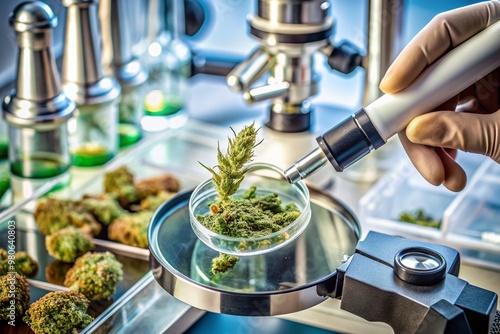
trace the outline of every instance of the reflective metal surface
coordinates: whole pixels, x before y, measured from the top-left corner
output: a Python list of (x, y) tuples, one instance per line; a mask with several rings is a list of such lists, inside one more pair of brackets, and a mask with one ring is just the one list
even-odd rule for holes
[(120, 87), (114, 79), (104, 76), (101, 64), (101, 48), (99, 34), (99, 27), (97, 7), (97, 1), (92, 0), (88, 1), (81, 0), (77, 1), (69, 1), (62, 1), (67, 8), (63, 61), (62, 68), (62, 72), (63, 88), (66, 94), (78, 105), (90, 105), (110, 102), (118, 97), (120, 93)]
[(411, 253), (404, 255), (401, 259), (401, 263), (406, 267), (411, 269), (430, 270), (437, 268), (441, 263), (435, 258), (430, 255), (422, 253)]
[(222, 313), (253, 316), (285, 314), (305, 309), (315, 305), (326, 299), (322, 292), (322, 287), (336, 278), (336, 269), (354, 250), (359, 237), (359, 226), (356, 219), (347, 208), (333, 198), (319, 191), (311, 190), (312, 219), (307, 228), (295, 241), (280, 249), (265, 255), (242, 257), (235, 267), (226, 273), (213, 276), (210, 271), (211, 261), (218, 253), (199, 241), (191, 228), (189, 221), (188, 203), (191, 193), (187, 192), (179, 195), (167, 202), (156, 212), (149, 229), (150, 249), (151, 253), (150, 262), (155, 278), (164, 289), (176, 298), (200, 309)]
[(122, 88), (139, 85), (145, 82), (147, 78), (147, 73), (142, 65), (138, 60), (134, 58), (132, 53), (131, 26), (130, 22), (127, 22), (127, 2), (116, 0), (101, 0), (99, 4), (99, 12), (102, 41), (102, 55), (104, 70), (118, 80)]
[(327, 16), (330, 5), (326, 0), (294, 1), (259, 0), (258, 9), (258, 15), (263, 18), (275, 23), (300, 24), (320, 24), (324, 19)]
[(379, 88), (379, 84), (390, 65), (400, 51), (402, 42), (402, 22), (404, 10), (404, 0), (369, 0), (368, 16), (367, 53), (363, 61), (363, 66), (365, 69), (365, 76), (363, 105), (369, 104), (382, 95), (382, 93)]
[[(318, 78), (314, 70), (313, 54), (330, 43), (329, 38), (332, 32), (334, 22), (332, 18), (328, 16), (330, 6), (328, 2), (323, 0), (299, 1), (291, 0), (260, 0), (257, 4), (257, 14), (249, 16), (250, 34), (261, 46), (239, 65), (227, 76), (227, 83), (235, 91), (244, 91), (244, 98), (249, 103), (271, 100), (270, 119), (267, 126), (275, 130), (285, 132), (302, 132), (310, 129), (310, 107), (306, 110), (302, 107), (305, 102), (310, 103), (306, 100), (316, 94)], [(265, 86), (250, 89), (250, 85), (263, 75), (266, 71), (270, 73)], [(286, 116), (279, 115), (274, 118), (275, 114), (286, 114)], [(288, 115), (292, 115), (292, 121)]]
[(24, 126), (44, 125), (46, 127), (57, 126), (72, 116), (75, 106), (61, 91), (60, 81), (52, 49), (52, 41), (53, 29), (57, 24), (57, 18), (49, 7), (41, 1), (32, 3), (25, 3), (15, 8), (9, 19), (10, 24), (16, 33), (16, 40), (18, 44), (18, 50), (16, 78), (13, 91), (5, 100), (3, 106), (7, 122), (13, 125)]
[(165, 292), (157, 283), (150, 272), (144, 276), (134, 286), (111, 306), (107, 309), (87, 327), (81, 331), (81, 334), (94, 333), (162, 333), (168, 334), (183, 333), (206, 312), (191, 307), (177, 300)]

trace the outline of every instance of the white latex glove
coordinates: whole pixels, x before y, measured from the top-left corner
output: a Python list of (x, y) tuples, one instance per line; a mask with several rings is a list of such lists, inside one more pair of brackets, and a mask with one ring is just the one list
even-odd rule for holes
[[(401, 142), (413, 164), (426, 180), (435, 185), (443, 185), (453, 191), (461, 191), (466, 185), (466, 175), (462, 168), (455, 162), (456, 150), (485, 154), (500, 163), (500, 67), (432, 112), (414, 118), (399, 135)], [(500, 19), (500, 1), (487, 1), (439, 14), (413, 38), (389, 68), (380, 84), (380, 89), (386, 93), (394, 93), (403, 89), (416, 79), (423, 70), (447, 52)]]

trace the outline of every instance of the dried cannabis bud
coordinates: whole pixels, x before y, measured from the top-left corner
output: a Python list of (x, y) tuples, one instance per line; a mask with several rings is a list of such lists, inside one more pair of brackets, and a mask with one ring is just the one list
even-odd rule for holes
[[(218, 168), (219, 172), (200, 163), (205, 168), (211, 172), (214, 185), (219, 197), (216, 202), (211, 204), (209, 214), (196, 216), (197, 220), (208, 229), (222, 235), (238, 238), (256, 238), (268, 235), (278, 231), (287, 226), (301, 215), (294, 202), (282, 207), (281, 198), (275, 193), (259, 196), (255, 186), (250, 187), (240, 198), (230, 197), (237, 192), (248, 170), (244, 165), (254, 158), (254, 148), (261, 143), (256, 143), (257, 129), (252, 125), (245, 127), (237, 134), (233, 131), (235, 138), (229, 140), (229, 146), (224, 156), (219, 146), (217, 152), (218, 165), (213, 168)], [(239, 258), (236, 256), (220, 253), (220, 255), (212, 261), (212, 274), (224, 273), (235, 266)], [(242, 250), (248, 249), (267, 248), (272, 242), (281, 243), (289, 237), (286, 232), (272, 240), (268, 240), (257, 242), (241, 242), (235, 246)]]
[(108, 172), (104, 175), (104, 191), (116, 197), (122, 207), (126, 208), (131, 204), (137, 202), (139, 199), (136, 188), (134, 185), (134, 175), (129, 171), (127, 167), (123, 166), (112, 171)]
[(225, 156), (218, 146), (217, 153), (218, 164), (216, 167), (219, 171), (218, 173), (212, 168), (206, 166), (201, 163), (199, 163), (211, 173), (216, 190), (223, 201), (232, 195), (235, 194), (244, 178), (245, 173), (249, 170), (243, 166), (254, 158), (254, 148), (261, 143), (256, 143), (256, 137), (258, 129), (255, 129), (253, 122), (250, 126), (246, 126), (237, 134), (232, 130), (235, 136), (234, 140), (229, 138), (229, 145)]
[(34, 213), (34, 217), (41, 233), (48, 235), (66, 227), (73, 226), (89, 232), (94, 235), (98, 235), (102, 227), (95, 219), (91, 213), (87, 211), (76, 201), (48, 197), (42, 199), (38, 202)]
[(104, 188), (105, 192), (114, 196), (123, 208), (131, 209), (131, 205), (136, 204), (148, 197), (157, 195), (162, 192), (170, 192), (168, 193), (178, 192), (180, 187), (179, 180), (174, 176), (170, 174), (165, 174), (139, 180), (136, 181), (131, 171), (125, 166), (106, 173), (104, 177)]
[(147, 232), (150, 220), (153, 215), (154, 211), (144, 211), (140, 212), (123, 215), (119, 218), (113, 221), (109, 227), (108, 234), (109, 239), (115, 241), (128, 245), (143, 248), (148, 248), (148, 241)]
[(408, 211), (401, 213), (399, 219), (400, 221), (433, 228), (439, 229), (441, 224), (441, 220), (434, 218), (428, 214), (421, 208), (414, 211)]
[(104, 194), (100, 194), (102, 195), (92, 196), (86, 195), (80, 202), (81, 207), (89, 212), (93, 215), (96, 220), (105, 225), (108, 225), (115, 219), (126, 213), (112, 195)]
[(77, 258), (94, 249), (94, 244), (89, 236), (85, 234), (73, 227), (68, 227), (46, 236), (46, 246), (48, 253), (56, 259), (65, 262), (70, 263), (74, 262)]
[[(14, 316), (22, 316), (29, 307), (30, 293), (29, 286), (26, 280), (26, 278), (16, 273), (0, 276), (0, 320), (16, 320), (11, 317)], [(10, 313), (13, 309), (14, 313)], [(14, 288), (15, 293), (12, 292)]]
[(149, 196), (142, 200), (140, 204), (140, 210), (143, 211), (155, 211), (161, 205), (166, 201), (173, 197), (176, 194), (174, 193), (164, 191), (160, 191), (158, 194)]
[(87, 326), (93, 321), (93, 317), (87, 314), (87, 309), (90, 303), (85, 296), (75, 291), (58, 291), (49, 293), (31, 305), (23, 319), (28, 324), (35, 334), (57, 334), (76, 333)]
[(64, 285), (85, 295), (88, 299), (93, 300), (110, 299), (115, 292), (117, 283), (123, 279), (123, 274), (122, 265), (111, 252), (104, 252), (102, 253), (87, 253), (77, 259), (73, 267), (67, 272)]
[(211, 270), (214, 275), (219, 273), (223, 273), (230, 269), (234, 267), (239, 260), (239, 257), (222, 253), (220, 253), (218, 257), (214, 258), (212, 261), (212, 268)]
[[(17, 252), (15, 253), (13, 262), (9, 263), (8, 254), (4, 249), (0, 248), (0, 276), (6, 274), (10, 272), (15, 272), (20, 275), (25, 276), (30, 278), (35, 276), (38, 271), (38, 263), (35, 259), (25, 252)], [(14, 268), (11, 267), (14, 266)]]
[(179, 180), (174, 176), (170, 174), (164, 174), (156, 176), (139, 180), (134, 183), (137, 190), (138, 195), (140, 199), (144, 199), (150, 196), (154, 196), (162, 192), (166, 192), (173, 193), (178, 192), (180, 187)]
[(253, 237), (256, 238), (271, 234), (280, 230), (291, 223), (301, 215), (294, 202), (282, 208), (281, 200), (276, 193), (269, 194), (259, 197), (256, 196), (256, 187), (252, 185), (242, 198), (237, 198), (220, 202), (221, 203), (211, 205), (211, 214), (203, 216), (201, 215), (197, 216), (198, 221), (210, 230), (220, 234), (232, 237), (243, 238)]

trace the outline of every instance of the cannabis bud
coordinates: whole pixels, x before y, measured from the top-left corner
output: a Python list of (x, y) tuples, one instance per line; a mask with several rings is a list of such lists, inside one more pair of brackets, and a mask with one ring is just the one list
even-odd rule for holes
[[(237, 135), (231, 127), (232, 132), (235, 136), (234, 139), (229, 138), (229, 144), (225, 156), (218, 145), (217, 154), (218, 165), (213, 168), (208, 167), (200, 162), (201, 165), (211, 173), (216, 190), (222, 200), (226, 199), (237, 191), (248, 169), (243, 166), (254, 158), (254, 149), (262, 142), (256, 143), (256, 136), (258, 131), (252, 122), (252, 124), (243, 128)], [(213, 169), (217, 167), (218, 173)]]

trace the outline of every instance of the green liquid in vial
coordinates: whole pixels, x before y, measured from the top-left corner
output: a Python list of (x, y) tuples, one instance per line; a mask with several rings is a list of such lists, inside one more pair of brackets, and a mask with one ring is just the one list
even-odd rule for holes
[(37, 179), (50, 178), (58, 176), (68, 171), (70, 166), (67, 164), (56, 160), (44, 158), (32, 158), (24, 160), (20, 161), (17, 161), (11, 164), (10, 167), (12, 174), (24, 178), (30, 178)]
[(0, 141), (0, 158), (6, 158), (8, 155), (8, 146), (9, 148), (8, 142)]
[(136, 125), (132, 124), (121, 123), (118, 125), (119, 141), (119, 147), (122, 148), (127, 147), (138, 142), (142, 137), (141, 131), (140, 130)]
[(8, 176), (6, 175), (0, 175), (0, 200), (4, 195), (9, 189), (10, 187), (10, 180)]
[(154, 91), (149, 93), (146, 97), (145, 104), (145, 115), (150, 116), (166, 116), (174, 114), (178, 112), (183, 108), (183, 104), (181, 99), (177, 97), (173, 96), (164, 96), (158, 91)]
[(88, 167), (99, 166), (104, 164), (111, 160), (114, 156), (114, 154), (110, 152), (104, 147), (99, 145), (93, 144), (86, 144), (75, 151), (71, 153), (72, 159), (72, 165), (80, 167)]

